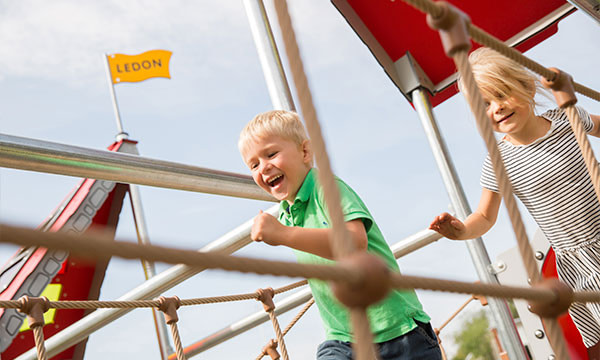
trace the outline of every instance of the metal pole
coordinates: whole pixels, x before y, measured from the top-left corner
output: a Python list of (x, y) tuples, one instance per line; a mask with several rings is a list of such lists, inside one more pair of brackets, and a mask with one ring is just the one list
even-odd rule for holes
[[(138, 186), (134, 184), (129, 184), (129, 194), (138, 242), (142, 244), (150, 244), (148, 233), (141, 201), (141, 197)], [(174, 352), (170, 345), (166, 323), (162, 312), (157, 309), (151, 309), (155, 326), (160, 354), (162, 360), (167, 360), (170, 353)], [(115, 93), (108, 59), (108, 55), (104, 55), (105, 62), (111, 95), (116, 118), (118, 133), (116, 137), (117, 141), (129, 138), (128, 135), (123, 129)], [(145, 279), (148, 280), (156, 275), (154, 263), (142, 260), (141, 262), (144, 272)], [(139, 155), (136, 145), (131, 150), (132, 155)]]
[[(268, 314), (264, 311), (259, 311), (216, 332), (188, 346), (184, 350), (185, 354), (188, 358), (194, 356), (228, 340), (257, 326), (270, 320)], [(437, 232), (426, 229), (424, 229), (394, 244), (391, 248), (396, 259), (415, 251), (441, 238)], [(279, 315), (291, 310), (296, 307), (306, 303), (312, 296), (310, 288), (305, 288), (275, 304), (275, 313)]]
[[(97, 309), (97, 310), (58, 333), (45, 341), (48, 357), (52, 357), (85, 339), (92, 333), (134, 309)], [(124, 301), (150, 299), (155, 297), (205, 269), (200, 267), (191, 267), (183, 265), (175, 265), (130, 291), (117, 300)], [(254, 219), (251, 219), (199, 250), (203, 252), (216, 251), (223, 253), (232, 253), (251, 243), (250, 232)], [(35, 348), (19, 356), (17, 360), (37, 360), (37, 354)], [(279, 205), (275, 205), (265, 211), (275, 216), (279, 210)]]
[[(138, 185), (129, 185), (129, 192), (136, 232), (138, 238), (138, 242), (142, 244), (150, 244), (148, 232), (141, 202), (141, 197)], [(159, 349), (162, 360), (167, 360), (169, 355), (174, 352), (169, 341), (169, 333), (166, 327), (166, 323), (163, 313), (154, 307), (152, 311), (153, 318), (157, 334)], [(155, 263), (143, 260), (141, 260), (146, 281), (156, 276)]]
[(104, 59), (107, 77), (109, 85), (109, 89), (111, 96), (113, 107), (115, 113), (116, 121), (117, 128), (119, 132), (116, 137), (118, 141), (119, 140), (123, 139), (128, 137), (128, 133), (124, 132), (121, 119), (115, 92), (114, 85), (112, 81), (112, 72), (111, 72), (108, 58), (110, 55), (104, 53)]
[[(427, 93), (420, 88), (411, 92), (413, 103), (421, 121), (451, 201), (453, 207), (459, 218), (464, 220), (471, 212), (470, 208), (445, 144), (440, 134)], [(508, 354), (510, 359), (528, 359), (518, 334), (506, 302), (502, 299), (490, 298), (489, 304), (503, 344)], [(490, 271), (491, 263), (481, 237), (473, 240), (467, 240), (466, 244), (479, 278), (482, 282), (498, 284), (497, 278)]]
[(39, 140), (30, 139), (0, 134), (0, 166), (4, 167), (65, 175), (114, 181), (124, 183), (152, 186), (230, 196), (268, 201), (277, 201), (256, 185), (250, 176), (192, 166), (133, 155), (66, 145)]
[(259, 57), (267, 85), (270, 96), (274, 109), (279, 109), (295, 111), (295, 108), (282, 63), (273, 35), (265, 9), (264, 4), (262, 0), (244, 0), (244, 3), (252, 34)]

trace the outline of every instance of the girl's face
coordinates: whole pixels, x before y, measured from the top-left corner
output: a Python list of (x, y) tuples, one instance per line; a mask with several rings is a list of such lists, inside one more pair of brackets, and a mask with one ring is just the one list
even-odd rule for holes
[(513, 134), (523, 130), (531, 119), (536, 118), (529, 103), (515, 98), (516, 97), (510, 97), (506, 99), (485, 99), (487, 108), (487, 114), (491, 121), (494, 131), (509, 134)]

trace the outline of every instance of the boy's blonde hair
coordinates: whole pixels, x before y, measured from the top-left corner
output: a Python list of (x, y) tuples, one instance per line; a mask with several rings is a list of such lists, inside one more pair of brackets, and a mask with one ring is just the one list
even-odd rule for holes
[[(536, 105), (538, 105), (534, 99), (536, 92), (545, 92), (542, 87), (540, 82), (536, 76), (525, 68), (512, 60), (489, 48), (481, 47), (474, 51), (469, 56), (469, 61), (471, 65), (475, 79), (483, 96), (488, 99), (499, 101), (507, 101), (511, 96), (521, 103), (528, 103), (533, 111)], [(459, 80), (459, 87), (462, 92), (469, 93), (461, 77)]]
[(249, 143), (255, 139), (262, 138), (274, 135), (292, 141), (300, 146), (304, 141), (308, 139), (305, 129), (297, 113), (283, 110), (274, 110), (261, 113), (255, 116), (244, 128), (240, 134), (238, 145), (240, 153), (245, 154)]

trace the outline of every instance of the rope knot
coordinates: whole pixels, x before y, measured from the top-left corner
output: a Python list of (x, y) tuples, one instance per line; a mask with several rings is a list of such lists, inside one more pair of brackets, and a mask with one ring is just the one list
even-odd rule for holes
[(263, 348), (263, 354), (266, 354), (270, 356), (272, 360), (276, 360), (280, 359), (280, 355), (277, 350), (277, 348), (278, 344), (276, 340), (272, 339), (271, 339), (267, 345)]
[(339, 266), (358, 271), (363, 274), (358, 282), (337, 282), (332, 285), (333, 291), (339, 301), (350, 308), (364, 308), (383, 299), (389, 291), (391, 286), (390, 283), (391, 276), (390, 271), (382, 259), (372, 254), (364, 252), (357, 252), (346, 257), (339, 261)]
[(435, 2), (440, 10), (439, 16), (434, 17), (429, 13), (426, 18), (427, 24), (433, 29), (439, 31), (443, 47), (447, 56), (452, 57), (456, 52), (463, 51), (468, 52), (471, 47), (471, 42), (467, 27), (470, 22), (470, 18), (463, 12), (449, 3), (442, 1)]
[(274, 294), (275, 294), (273, 289), (269, 287), (270, 288), (258, 289), (256, 292), (257, 296), (257, 300), (262, 302), (264, 308), (266, 312), (270, 312), (274, 310), (275, 306), (273, 300)]
[(558, 316), (568, 310), (574, 298), (573, 290), (566, 284), (555, 278), (548, 278), (542, 280), (534, 285), (533, 286), (534, 288), (551, 290), (555, 295), (553, 299), (549, 300), (544, 300), (532, 302), (529, 303), (529, 309), (534, 313), (542, 317), (553, 318)]
[(556, 75), (551, 79), (547, 79), (542, 76), (541, 81), (544, 87), (551, 89), (558, 106), (563, 109), (569, 106), (574, 105), (577, 103), (572, 77), (568, 74), (556, 68), (548, 68)]
[(181, 306), (181, 300), (176, 296), (166, 298), (168, 297), (161, 296), (158, 300), (159, 304), (158, 309), (163, 312), (165, 317), (166, 323), (170, 325), (178, 321), (178, 316), (176, 310)]
[(18, 302), (20, 306), (18, 309), (21, 312), (26, 314), (30, 328), (32, 328), (45, 325), (43, 314), (49, 309), (50, 301), (45, 297), (30, 297), (26, 295), (18, 299)]

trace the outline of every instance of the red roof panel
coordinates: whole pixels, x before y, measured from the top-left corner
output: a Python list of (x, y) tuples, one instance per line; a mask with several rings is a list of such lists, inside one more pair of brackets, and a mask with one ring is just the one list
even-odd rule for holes
[[(332, 0), (358, 34), (390, 74), (381, 55), (374, 51), (374, 46), (380, 46), (392, 62), (397, 61), (409, 51), (433, 83), (437, 85), (455, 72), (453, 61), (445, 55), (437, 32), (428, 27), (425, 21), (425, 14), (400, 0)], [(452, 0), (448, 1), (470, 16), (472, 23), (503, 41), (509, 40), (552, 14), (567, 14), (575, 9), (564, 0), (536, 0), (496, 2), (481, 0)], [(534, 46), (556, 32), (556, 22), (548, 25), (531, 39), (520, 44), (517, 49), (524, 51)], [(440, 95), (445, 99), (456, 92), (453, 90)], [(434, 99), (433, 103), (439, 103), (444, 99)], [(370, 40), (371, 34), (377, 44)]]

